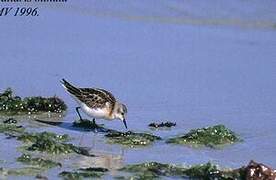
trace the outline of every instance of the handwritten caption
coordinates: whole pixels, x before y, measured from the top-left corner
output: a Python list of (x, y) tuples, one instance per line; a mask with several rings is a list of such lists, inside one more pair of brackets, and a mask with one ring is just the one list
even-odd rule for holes
[[(32, 2), (37, 3), (64, 3), (68, 1), (66, 0), (0, 0), (0, 17), (9, 16), (28, 16), (35, 17), (39, 16), (39, 11), (40, 11), (39, 7), (31, 7), (25, 6), (18, 4), (21, 2), (28, 3)], [(5, 3), (13, 3), (20, 6), (17, 7), (7, 6), (2, 7), (2, 5)]]

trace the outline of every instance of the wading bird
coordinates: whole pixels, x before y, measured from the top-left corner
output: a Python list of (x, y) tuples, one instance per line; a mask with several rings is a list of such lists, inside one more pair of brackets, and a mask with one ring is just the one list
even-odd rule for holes
[(109, 120), (120, 119), (123, 123), (127, 130), (127, 126), (126, 119), (127, 109), (126, 105), (122, 104), (123, 103), (118, 102), (112, 94), (106, 90), (98, 88), (79, 88), (74, 86), (68, 82), (64, 79), (62, 79), (61, 83), (66, 90), (76, 101), (79, 105), (80, 106), (76, 107), (76, 111), (81, 121), (83, 120), (80, 114), (79, 109), (81, 108), (83, 112), (84, 112), (89, 116), (93, 118), (93, 122), (95, 123), (95, 119), (104, 119)]

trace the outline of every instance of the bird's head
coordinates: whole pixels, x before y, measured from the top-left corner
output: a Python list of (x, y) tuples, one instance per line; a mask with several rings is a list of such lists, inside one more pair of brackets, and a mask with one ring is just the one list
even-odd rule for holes
[(124, 125), (126, 128), (127, 130), (126, 117), (127, 113), (127, 109), (126, 105), (125, 105), (121, 103), (117, 103), (117, 105), (115, 105), (114, 113), (115, 117), (116, 118), (121, 120), (124, 124)]

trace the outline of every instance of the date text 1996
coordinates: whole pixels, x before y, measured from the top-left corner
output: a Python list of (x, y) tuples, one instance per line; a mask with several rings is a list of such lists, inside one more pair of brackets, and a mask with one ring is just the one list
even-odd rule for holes
[(15, 16), (39, 16), (38, 12), (38, 8), (36, 7), (37, 8), (27, 7), (16, 7), (18, 8), (10, 7), (3, 7), (5, 8), (0, 8), (0, 16), (10, 16), (8, 15)]

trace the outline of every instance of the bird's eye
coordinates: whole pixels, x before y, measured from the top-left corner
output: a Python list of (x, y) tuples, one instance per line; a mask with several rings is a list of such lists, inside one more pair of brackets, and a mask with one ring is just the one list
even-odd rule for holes
[(124, 115), (123, 111), (121, 114), (122, 115)]

